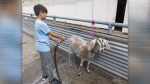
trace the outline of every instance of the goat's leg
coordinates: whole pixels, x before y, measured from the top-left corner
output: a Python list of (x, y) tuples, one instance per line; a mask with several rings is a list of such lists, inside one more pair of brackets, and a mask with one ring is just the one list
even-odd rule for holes
[(83, 65), (84, 59), (81, 59), (79, 68), (78, 69), (78, 73), (77, 73), (79, 77), (81, 74), (81, 68)]
[(70, 48), (68, 54), (69, 52), (69, 66), (72, 67), (71, 60), (71, 50)]
[(73, 59), (75, 63), (77, 63), (77, 59), (76, 54), (73, 50), (71, 47), (71, 50), (73, 55)]
[(77, 56), (73, 51), (74, 62), (77, 63)]
[(86, 68), (88, 73), (90, 73), (89, 67), (91, 62), (92, 61), (88, 60), (87, 67), (88, 68)]

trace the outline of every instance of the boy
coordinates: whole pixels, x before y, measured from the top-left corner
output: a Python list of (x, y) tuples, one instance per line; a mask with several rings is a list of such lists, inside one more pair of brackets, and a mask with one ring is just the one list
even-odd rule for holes
[(38, 4), (34, 6), (34, 11), (37, 18), (35, 24), (35, 34), (36, 44), (36, 48), (39, 54), (40, 54), (41, 62), (41, 66), (43, 74), (43, 76), (42, 74), (43, 79), (49, 78), (49, 80), (50, 84), (60, 84), (60, 81), (58, 81), (58, 77), (56, 73), (55, 67), (54, 66), (54, 62), (51, 55), (50, 48), (50, 40), (51, 40), (59, 44), (60, 42), (54, 39), (57, 38), (61, 40), (63, 40), (66, 38), (51, 31), (51, 30), (45, 22), (43, 21), (46, 17), (48, 11), (47, 11), (46, 7), (42, 6), (44, 5)]

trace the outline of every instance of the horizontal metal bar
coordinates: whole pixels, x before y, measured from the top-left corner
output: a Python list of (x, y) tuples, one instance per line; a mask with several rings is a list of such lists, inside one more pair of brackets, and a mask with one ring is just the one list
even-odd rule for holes
[[(106, 25), (110, 26), (108, 25), (115, 26), (128, 28), (128, 25), (126, 24), (113, 22), (99, 21), (94, 21), (95, 24), (101, 24)], [(92, 20), (83, 19), (73, 18), (64, 17), (56, 16), (46, 16), (48, 17), (56, 19), (59, 19), (70, 20), (83, 22), (92, 23)], [(34, 15), (35, 17), (35, 14), (29, 14), (23, 13), (23, 15), (29, 15), (33, 16)]]
[[(91, 33), (91, 30), (88, 30), (89, 28), (88, 29), (84, 30), (82, 29), (78, 29), (74, 27), (70, 27), (69, 25), (69, 27), (65, 25), (61, 25), (54, 23), (50, 23), (46, 21), (47, 22), (49, 26), (61, 28), (65, 29), (64, 28), (66, 29), (66, 26), (70, 32), (69, 28), (70, 29), (73, 29), (81, 31), (84, 31), (82, 33), (83, 35), (83, 33), (86, 34), (88, 33), (88, 35), (90, 31)], [(125, 42), (122, 40), (121, 39), (128, 39), (120, 36), (119, 36), (111, 34), (101, 32), (95, 31), (97, 36), (98, 34), (99, 36), (99, 34), (103, 36), (105, 36), (106, 39), (113, 38), (111, 37), (118, 39), (120, 42), (120, 39), (122, 43), (122, 41)], [(28, 19), (30, 18), (24, 18), (26, 22), (27, 21), (34, 21), (36, 20), (31, 20), (31, 19), (36, 19), (34, 18)], [(87, 32), (85, 32), (85, 31), (86, 31)], [(127, 42), (127, 41), (126, 40), (126, 42)]]
[(119, 76), (125, 79), (126, 80), (128, 80), (128, 74), (126, 75), (119, 73), (109, 68), (104, 66), (104, 65), (99, 64), (96, 62), (92, 62), (92, 64), (93, 64), (100, 67), (101, 68), (106, 70)]
[(114, 63), (115, 62), (110, 61), (110, 59), (106, 58), (108, 59), (104, 58), (100, 58), (102, 59), (98, 62), (101, 64), (104, 63), (104, 64), (112, 67), (115, 68), (116, 71), (121, 72), (127, 74), (128, 74), (128, 69), (126, 68), (121, 67)]
[[(113, 22), (99, 21), (95, 21), (96, 24), (100, 24), (107, 25), (115, 26), (128, 28), (128, 25), (120, 23)], [(58, 19), (56, 18), (60, 19), (71, 20), (76, 21), (85, 22), (92, 23), (92, 20), (83, 19), (73, 18), (64, 17), (54, 16), (46, 16), (48, 17), (52, 17)]]

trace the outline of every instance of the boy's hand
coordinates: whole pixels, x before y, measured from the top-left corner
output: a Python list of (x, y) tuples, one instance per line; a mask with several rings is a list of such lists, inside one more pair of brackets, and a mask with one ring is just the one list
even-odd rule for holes
[(57, 43), (59, 46), (61, 44), (59, 40)]
[(55, 41), (56, 44), (60, 45), (60, 41)]
[(63, 42), (65, 40), (65, 36), (63, 36), (62, 39)]

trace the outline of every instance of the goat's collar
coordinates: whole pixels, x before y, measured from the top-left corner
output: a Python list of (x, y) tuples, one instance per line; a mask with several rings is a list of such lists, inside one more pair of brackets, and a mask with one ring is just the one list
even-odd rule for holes
[[(95, 47), (98, 43), (99, 40), (100, 44), (101, 45), (102, 45), (103, 39), (101, 40), (98, 38), (96, 38), (96, 40)], [(93, 48), (91, 51), (92, 54), (94, 54), (98, 51), (95, 51)]]
[(96, 53), (93, 48), (91, 51), (92, 54), (95, 54)]

